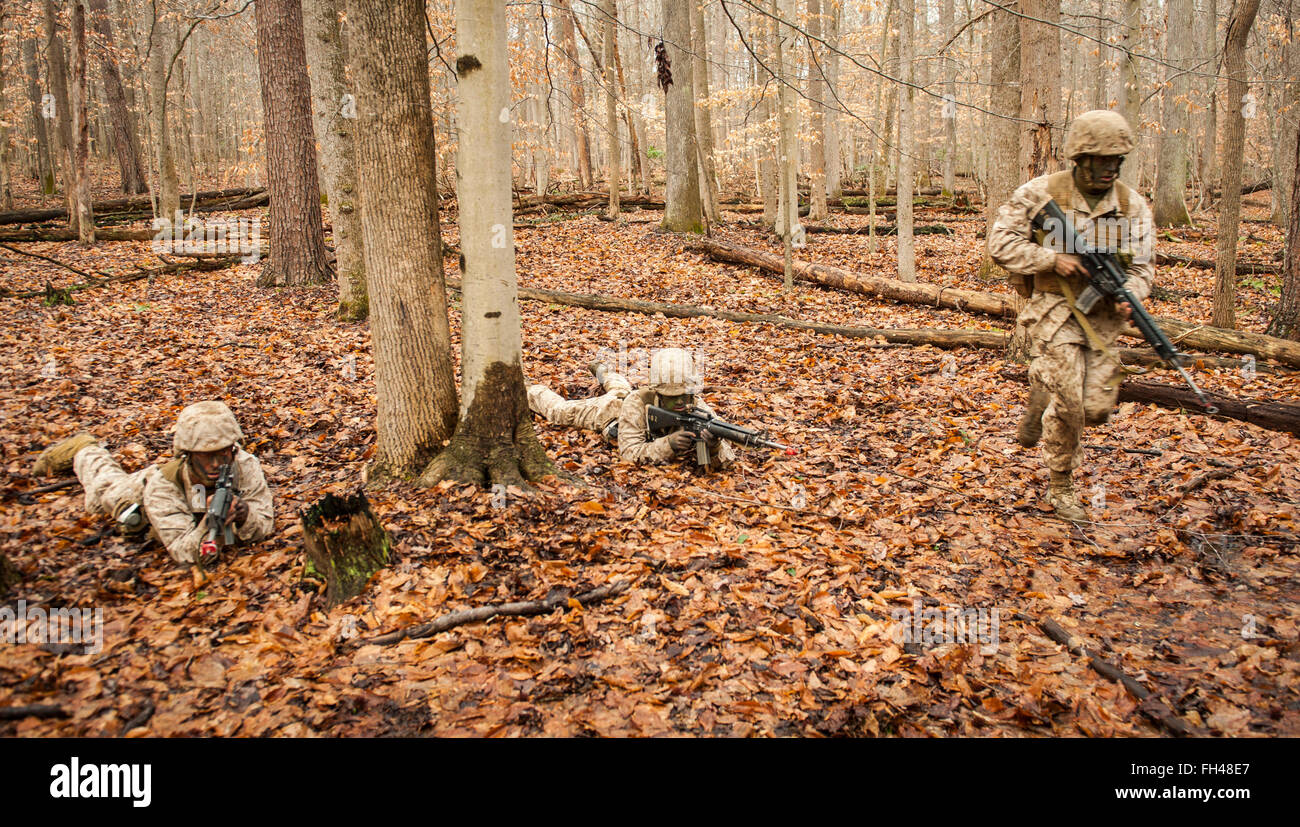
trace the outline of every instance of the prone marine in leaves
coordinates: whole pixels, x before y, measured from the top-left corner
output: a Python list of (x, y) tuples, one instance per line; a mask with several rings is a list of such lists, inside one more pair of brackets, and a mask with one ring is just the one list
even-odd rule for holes
[[(74, 471), (84, 490), (86, 513), (112, 516), (122, 534), (138, 535), (148, 531), (151, 538), (161, 543), (176, 562), (187, 565), (215, 563), (215, 546), (204, 540), (218, 534), (240, 543), (255, 543), (267, 537), (273, 529), (273, 499), (258, 459), (240, 446), (244, 436), (231, 409), (221, 401), (202, 401), (187, 406), (179, 414), (173, 439), (173, 459), (160, 467), (155, 465), (127, 474), (90, 433), (79, 433), (50, 447), (38, 457), (33, 470), (36, 475)], [(220, 492), (212, 490), (223, 478), (230, 481), (229, 492), (218, 501), (229, 501), (222, 525), (210, 512), (209, 505)]]
[[(587, 366), (605, 390), (601, 396), (580, 400), (566, 400), (545, 386), (534, 384), (527, 389), (530, 408), (554, 424), (599, 431), (608, 443), (617, 445), (621, 457), (629, 462), (661, 464), (689, 454), (706, 457), (709, 469), (725, 470), (735, 462), (735, 452), (727, 442), (708, 432), (698, 436), (684, 428), (675, 428), (669, 432), (659, 433), (651, 428), (651, 407), (679, 415), (694, 412), (713, 417), (713, 411), (699, 396), (700, 383), (690, 352), (676, 348), (657, 349), (651, 357), (647, 387), (634, 390), (625, 378), (598, 361)], [(695, 450), (698, 441), (704, 446)]]

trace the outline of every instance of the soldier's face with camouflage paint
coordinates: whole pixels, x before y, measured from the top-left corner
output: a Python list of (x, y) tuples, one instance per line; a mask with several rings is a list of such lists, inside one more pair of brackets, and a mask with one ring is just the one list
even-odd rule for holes
[(1097, 196), (1103, 195), (1113, 186), (1119, 175), (1120, 168), (1124, 160), (1124, 156), (1083, 155), (1076, 158), (1076, 182), (1085, 194)]
[(693, 410), (695, 403), (693, 394), (685, 394), (674, 396), (659, 396), (660, 407), (674, 413), (684, 413)]
[(195, 481), (209, 486), (216, 483), (222, 466), (231, 463), (234, 457), (234, 445), (221, 450), (202, 452), (190, 452), (190, 461), (191, 475)]

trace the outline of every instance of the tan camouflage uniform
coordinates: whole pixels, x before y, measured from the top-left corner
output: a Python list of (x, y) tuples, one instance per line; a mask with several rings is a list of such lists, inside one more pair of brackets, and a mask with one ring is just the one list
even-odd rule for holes
[[(151, 466), (132, 473), (125, 472), (102, 446), (95, 444), (78, 450), (73, 461), (73, 469), (85, 491), (85, 507), (88, 513), (109, 515), (115, 519), (133, 504), (141, 503), (149, 523), (151, 536), (163, 544), (173, 559), (180, 563), (193, 563), (207, 529), (207, 492), (191, 501), (194, 486), (190, 477), (188, 455), (184, 454), (162, 466)], [(233, 530), (240, 542), (257, 542), (269, 535), (274, 525), (272, 496), (257, 458), (236, 446), (234, 482), (236, 496), (249, 507), (246, 519)]]
[[(1070, 170), (1036, 178), (1019, 187), (1008, 202), (1001, 206), (988, 238), (989, 253), (999, 265), (1033, 285), (1032, 297), (1020, 314), (1017, 323), (1027, 328), (1031, 342), (1030, 382), (1048, 391), (1051, 400), (1042, 418), (1043, 453), (1046, 465), (1053, 471), (1068, 472), (1078, 467), (1082, 458), (1081, 435), (1084, 424), (1101, 424), (1108, 420), (1118, 393), (1117, 383), (1108, 388), (1119, 367), (1113, 345), (1126, 321), (1110, 299), (1102, 299), (1087, 317), (1106, 350), (1093, 350), (1080, 323), (1075, 319), (1052, 271), (1057, 253), (1033, 240), (1031, 218), (1053, 197), (1087, 242), (1103, 247), (1125, 237), (1134, 256), (1127, 270), (1127, 287), (1138, 301), (1147, 299), (1153, 280), (1153, 217), (1143, 197), (1119, 181), (1091, 209), (1074, 184)], [(1114, 223), (1104, 223), (1099, 245), (1097, 218), (1119, 219)], [(1082, 281), (1069, 284), (1076, 298), (1087, 285)]]
[[(667, 436), (648, 441), (647, 407), (657, 402), (657, 394), (651, 387), (634, 391), (622, 375), (607, 370), (604, 375), (604, 394), (595, 398), (580, 400), (566, 400), (542, 384), (528, 387), (529, 407), (554, 424), (596, 431), (606, 437), (606, 429), (612, 422), (618, 421), (618, 447), (621, 458), (628, 462), (657, 464), (671, 462), (678, 457), (669, 444)], [(711, 467), (728, 468), (735, 461), (734, 449), (722, 440), (710, 453)], [(708, 413), (713, 410), (697, 398), (695, 407)]]

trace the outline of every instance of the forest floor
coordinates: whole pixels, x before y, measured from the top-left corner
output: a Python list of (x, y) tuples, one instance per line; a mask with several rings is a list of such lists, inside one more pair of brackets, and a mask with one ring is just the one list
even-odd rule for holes
[[(1128, 691), (1046, 636), (1039, 624), (1053, 620), (1152, 692), (1195, 732), (1218, 735), (1300, 735), (1300, 440), (1233, 421), (1125, 402), (1106, 425), (1087, 430), (1087, 459), (1076, 479), (1095, 521), (1077, 527), (1053, 518), (1042, 498), (1047, 477), (1038, 455), (1013, 442), (1026, 387), (1004, 376), (999, 351), (894, 347), (765, 326), (596, 312), (521, 302), (527, 375), (571, 398), (597, 393), (584, 364), (623, 353), (635, 384), (653, 347), (689, 347), (702, 363), (709, 401), (720, 414), (800, 449), (796, 456), (746, 449), (732, 474), (699, 475), (686, 466), (630, 467), (594, 434), (537, 424), (550, 455), (588, 487), (553, 481), (500, 498), (476, 488), (391, 486), (369, 497), (395, 539), (396, 560), (356, 598), (327, 612), (305, 570), (298, 510), (325, 493), (354, 490), (374, 442), (375, 394), (367, 325), (335, 322), (332, 288), (277, 292), (255, 288), (256, 264), (223, 271), (173, 275), (76, 293), (72, 307), (2, 297), (0, 547), (25, 578), (3, 605), (102, 607), (105, 621), (102, 651), (0, 642), (0, 705), (57, 704), (69, 718), (0, 721), (0, 734), (41, 735), (1150, 735), (1165, 734)], [(107, 520), (83, 514), (80, 487), (29, 496), (31, 463), (46, 444), (85, 428), (100, 438), (129, 471), (166, 457), (178, 409), (204, 397), (229, 400), (276, 496), (276, 531), (266, 543), (226, 559), (200, 591), (162, 549), (103, 532)], [(696, 304), (873, 327), (1009, 328), (1003, 320), (873, 300), (803, 284), (786, 296), (775, 277), (708, 261), (650, 223), (603, 223), (589, 216), (517, 231), (519, 285)], [(632, 586), (616, 600), (535, 617), (494, 620), (387, 647), (355, 641), (465, 607), (572, 593), (623, 579)], [(976, 279), (982, 221), (923, 209), (919, 222), (949, 222), (957, 235), (917, 237), (920, 279), (1002, 291)], [(70, 264), (116, 272), (157, 263), (145, 243), (19, 245)], [(814, 235), (798, 258), (893, 276), (893, 238), (868, 255), (866, 237)], [(1209, 389), (1260, 399), (1300, 401), (1295, 374), (1201, 369), (1195, 375)], [(1160, 268), (1157, 283), (1185, 291), (1179, 303), (1154, 302), (1152, 313), (1209, 323), (1213, 271)], [(906, 639), (902, 627), (933, 629), (926, 608), (985, 612), (982, 640)], [(70, 272), (2, 250), (0, 285), (14, 291), (78, 281)], [(1237, 298), (1240, 327), (1262, 333), (1277, 277), (1242, 277)], [(1159, 241), (1161, 252), (1213, 257), (1213, 224)], [(1242, 257), (1263, 260), (1282, 243), (1270, 224), (1244, 223)], [(779, 252), (755, 231), (722, 227), (721, 238)], [(453, 344), (459, 361), (459, 309), (452, 293)], [(453, 213), (444, 219), (447, 243), (457, 243)]]

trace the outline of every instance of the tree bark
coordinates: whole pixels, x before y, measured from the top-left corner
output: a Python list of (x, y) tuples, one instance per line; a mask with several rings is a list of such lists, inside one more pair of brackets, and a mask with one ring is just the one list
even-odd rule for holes
[(120, 171), (122, 192), (129, 194), (137, 194), (149, 191), (133, 120), (127, 105), (126, 97), (117, 63), (115, 43), (106, 0), (89, 0), (89, 6), (100, 41), (97, 52), (112, 127), (113, 139)]
[[(0, 209), (11, 210), (13, 206), (11, 175), (12, 158), (9, 125), (7, 118), (0, 114)], [(7, 78), (3, 37), (0, 37), (0, 113), (7, 113), (6, 96)], [(7, 29), (4, 22), (7, 15), (3, 2), (0, 2), (0, 34)]]
[[(826, 179), (825, 187), (829, 198), (841, 198), (843, 194), (840, 142), (840, 128), (841, 120), (837, 102), (831, 100), (822, 109)], [(825, 38), (830, 48), (826, 58), (828, 88), (838, 93), (840, 80), (840, 40), (839, 36), (844, 3), (832, 2), (833, 11), (826, 16), (827, 30)]]
[(321, 202), (305, 50), (301, 0), (257, 0), (256, 8), (257, 47), (266, 140), (266, 162), (270, 207), (270, 242), (275, 254), (265, 261), (257, 282), (259, 287), (279, 287), (329, 283), (333, 276), (324, 243)]
[[(1020, 183), (1020, 164), (1011, 160), (1019, 158), (1019, 124), (1014, 118), (1018, 117), (1020, 106), (1020, 39), (1018, 19), (1010, 11), (992, 10), (991, 35), (989, 110), (995, 114), (990, 119), (989, 153), (992, 159), (989, 167), (986, 202), (986, 236), (991, 229), (999, 207), (1007, 201)], [(985, 244), (979, 274), (981, 278), (991, 280), (1005, 278), (1004, 271), (993, 261)]]
[(26, 88), (34, 134), (36, 138), (37, 166), (40, 184), (39, 190), (44, 196), (55, 193), (55, 175), (50, 140), (46, 127), (46, 119), (43, 115), (39, 82), (40, 75), (36, 60), (36, 37), (24, 38), (22, 44), (23, 65), (26, 76)]
[(1122, 26), (1121, 51), (1117, 52), (1120, 68), (1121, 89), (1120, 98), (1120, 112), (1128, 122), (1134, 134), (1135, 143), (1133, 151), (1129, 153), (1121, 171), (1121, 180), (1135, 188), (1139, 186), (1142, 157), (1140, 144), (1141, 120), (1141, 91), (1138, 55), (1141, 50), (1140, 40), (1142, 0), (1124, 0), (1124, 21)]
[[(774, 16), (757, 15), (755, 39), (761, 46), (756, 50), (762, 57), (762, 65), (755, 65), (755, 84), (763, 89), (757, 112), (760, 123), (758, 172), (763, 203), (763, 223), (774, 233), (780, 233), (777, 216), (780, 208), (779, 193), (779, 166), (781, 123), (779, 108), (774, 102), (774, 98), (779, 99), (779, 85), (775, 84), (777, 26)], [(768, 0), (768, 6), (774, 11), (774, 0)]]
[[(897, 257), (899, 278), (906, 282), (916, 282), (915, 243), (913, 233), (913, 191), (915, 174), (914, 159), (916, 147), (913, 135), (913, 90), (909, 86), (898, 89), (899, 155), (897, 189)], [(914, 46), (915, 0), (902, 0), (900, 7), (900, 36), (899, 40), (900, 56), (899, 76), (905, 82), (911, 82)]]
[(809, 65), (808, 95), (810, 104), (812, 140), (810, 146), (811, 165), (809, 221), (824, 221), (828, 215), (826, 179), (825, 100), (827, 93), (827, 83), (824, 75), (826, 55), (818, 40), (822, 36), (823, 24), (823, 13), (821, 0), (807, 0)]
[(511, 98), (510, 71), (506, 38), (506, 0), (461, 0), (456, 7), (458, 99), (457, 110), (459, 153), (457, 169), (462, 285), (462, 391), (459, 421), (447, 449), (434, 459), (419, 479), (422, 485), (433, 485), (446, 478), (476, 484), (519, 485), (555, 472), (534, 432), (522, 371), (522, 347), (511, 211), (511, 129), (507, 125)]
[(75, 201), (75, 143), (71, 120), (71, 107), (65, 45), (58, 34), (58, 18), (54, 0), (44, 0), (44, 12), (47, 41), (46, 54), (50, 85), (56, 108), (55, 120), (58, 148), (57, 152), (63, 167), (63, 193), (71, 229), (78, 231)]
[(330, 494), (299, 513), (306, 555), (316, 572), (326, 580), (325, 608), (331, 608), (360, 594), (371, 576), (388, 564), (392, 545), (391, 537), (373, 512), (364, 493), (359, 492), (345, 497)]
[(569, 79), (569, 95), (572, 108), (577, 147), (579, 181), (583, 188), (591, 187), (593, 180), (590, 143), (585, 114), (586, 101), (575, 35), (575, 18), (569, 0), (556, 0), (561, 38), (561, 49), (565, 56), (566, 68)]
[(702, 0), (686, 0), (690, 14), (692, 51), (692, 84), (696, 102), (694, 106), (696, 143), (700, 161), (700, 174), (702, 205), (709, 222), (716, 223), (720, 220), (718, 197), (718, 182), (716, 168), (713, 135), (713, 125), (709, 99), (708, 65), (706, 60), (708, 49), (708, 37), (702, 10)]
[(1166, 61), (1167, 85), (1164, 92), (1161, 148), (1157, 164), (1157, 186), (1153, 207), (1155, 223), (1159, 226), (1189, 226), (1191, 221), (1184, 198), (1189, 144), (1189, 120), (1187, 102), (1190, 89), (1190, 52), (1193, 47), (1193, 0), (1168, 0), (1167, 7)]
[(1213, 75), (1205, 80), (1206, 90), (1204, 96), (1205, 109), (1203, 126), (1199, 173), (1199, 178), (1206, 189), (1218, 182), (1217, 117), (1218, 100), (1217, 89), (1217, 72), (1221, 63), (1215, 59), (1219, 42), (1217, 12), (1217, 0), (1205, 0), (1206, 6), (1202, 19), (1203, 27), (1198, 40), (1202, 45), (1201, 62), (1207, 75), (1213, 71)]
[(1285, 248), (1284, 271), (1281, 294), (1268, 330), (1271, 335), (1300, 342), (1300, 132), (1297, 132), (1293, 156), (1297, 173), (1293, 176)]
[(602, 31), (603, 72), (606, 91), (606, 125), (608, 154), (607, 169), (607, 179), (609, 191), (609, 215), (612, 219), (620, 213), (619, 191), (621, 184), (621, 148), (618, 129), (618, 112), (615, 59), (616, 41), (616, 18), (617, 12), (615, 0), (602, 0), (601, 8), (603, 16)]
[(1230, 20), (1225, 45), (1226, 105), (1222, 186), (1224, 195), (1219, 207), (1213, 323), (1216, 327), (1235, 329), (1235, 279), (1241, 196), (1240, 191), (1244, 153), (1245, 113), (1251, 109), (1246, 97), (1248, 88), (1245, 78), (1245, 52), (1246, 42), (1260, 5), (1260, 0), (1239, 0)]
[(667, 170), (666, 205), (662, 227), (665, 231), (699, 233), (703, 231), (703, 212), (698, 171), (698, 154), (694, 133), (694, 96), (690, 55), (684, 50), (691, 42), (688, 4), (692, 0), (663, 0), (665, 27), (665, 43), (672, 79), (666, 93), (665, 161)]
[(165, 14), (155, 5), (155, 17), (151, 31), (149, 76), (153, 141), (155, 146), (158, 180), (158, 216), (173, 222), (180, 207), (179, 184), (168, 114), (168, 94), (170, 60), (175, 47), (175, 38), (171, 22)]
[[(942, 192), (950, 196), (955, 190), (955, 179), (957, 144), (956, 137), (957, 116), (955, 74), (955, 62), (945, 54), (943, 60), (944, 92), (947, 97), (946, 108), (942, 114), (945, 134), (942, 180)], [(941, 13), (941, 26), (945, 38), (950, 41), (954, 36), (954, 0), (942, 0)]]
[(86, 31), (85, 6), (78, 1), (74, 6), (72, 20), (73, 56), (73, 83), (71, 89), (71, 112), (75, 145), (73, 155), (72, 200), (77, 220), (72, 224), (77, 230), (80, 244), (93, 244), (95, 240), (95, 228), (91, 202), (89, 175), (89, 126), (86, 107), (87, 79)]
[(1053, 141), (1053, 130), (1059, 130), (1061, 125), (1061, 55), (1059, 34), (1060, 0), (1020, 0), (1020, 7), (1025, 16), (1019, 20), (1021, 97), (1019, 116), (1032, 124), (1021, 124), (1020, 161), (1022, 181), (1056, 170), (1058, 150)]
[(339, 22), (342, 0), (303, 0), (305, 55), (311, 75), (312, 107), (314, 130), (320, 144), (320, 169), (330, 215), (335, 249), (339, 304), (338, 317), (345, 321), (360, 321), (368, 316), (368, 304), (357, 190), (354, 127), (356, 122), (354, 97), (345, 100), (347, 85), (343, 42)]
[(452, 434), (457, 415), (457, 398), (452, 365), (437, 205), (435, 151), (422, 0), (347, 0), (352, 65), (357, 91), (356, 151), (364, 262), (370, 289), (370, 325), (374, 354), (377, 403), (376, 448), (369, 478), (374, 484), (395, 477), (415, 477)]

